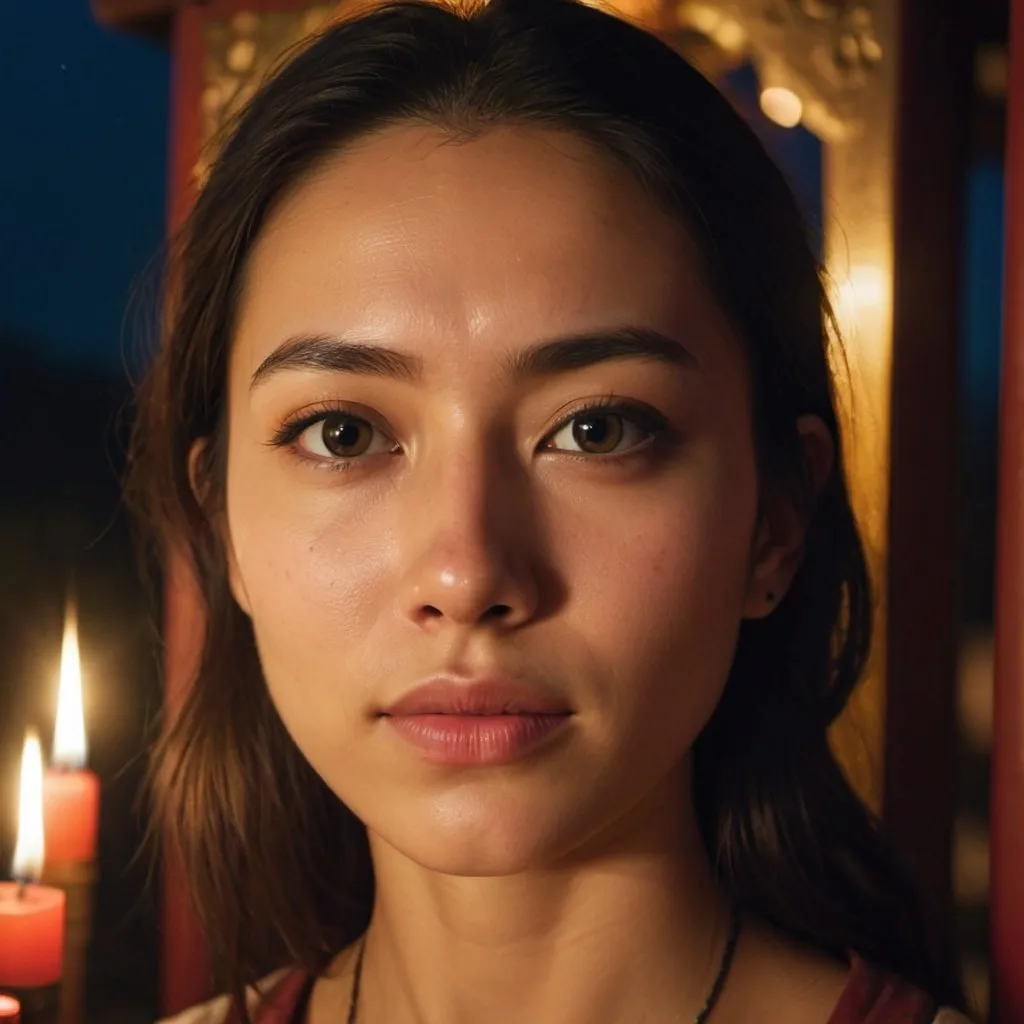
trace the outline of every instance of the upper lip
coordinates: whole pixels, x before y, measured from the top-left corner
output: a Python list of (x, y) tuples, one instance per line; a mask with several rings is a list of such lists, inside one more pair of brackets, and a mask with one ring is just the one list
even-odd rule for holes
[(533, 687), (497, 678), (490, 678), (471, 681), (448, 678), (434, 678), (412, 689), (395, 702), (382, 710), (382, 714), (388, 716), (402, 716), (428, 714), (478, 715), (520, 714), (570, 714), (571, 710), (564, 700), (547, 695)]

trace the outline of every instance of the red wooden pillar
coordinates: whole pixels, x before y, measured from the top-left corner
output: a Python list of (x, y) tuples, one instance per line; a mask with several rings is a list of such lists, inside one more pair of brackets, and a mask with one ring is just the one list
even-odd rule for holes
[(907, 861), (937, 925), (949, 925), (953, 913), (951, 853), (955, 787), (957, 622), (956, 417), (963, 189), (966, 175), (972, 60), (967, 0), (898, 0), (898, 20), (895, 164), (893, 171), (894, 259), (889, 496), (884, 778), (883, 818), (886, 831)]
[[(207, 948), (199, 925), (190, 903), (182, 864), (165, 848), (162, 869), (160, 964), (160, 1007), (163, 1015), (172, 1015), (210, 996), (212, 981)], [(183, 703), (201, 645), (203, 626), (201, 604), (190, 569), (180, 556), (167, 558), (164, 619), (165, 663), (165, 708), (169, 717), (177, 713)]]
[[(171, 123), (168, 210), (168, 231), (174, 233), (186, 219), (196, 194), (195, 170), (203, 144), (202, 103), (206, 74), (207, 28), (214, 22), (229, 22), (236, 14), (302, 11), (317, 5), (317, 0), (92, 0), (92, 10), (100, 22), (169, 39), (172, 54)], [(182, 867), (167, 850), (162, 869), (161, 1012), (171, 1015), (211, 995), (212, 981), (208, 953), (189, 901)], [(203, 616), (195, 582), (185, 561), (171, 552), (167, 560), (164, 623), (164, 666), (165, 708), (172, 717), (181, 706), (193, 675), (202, 640)]]
[[(172, 56), (170, 161), (169, 170), (168, 227), (171, 235), (181, 227), (195, 198), (191, 171), (198, 146), (202, 59), (200, 13), (196, 7), (185, 6), (174, 13), (171, 34)], [(160, 1005), (162, 1013), (170, 1016), (210, 996), (211, 980), (208, 951), (189, 899), (183, 867), (170, 851), (166, 849), (162, 869), (162, 913), (160, 977)], [(168, 718), (176, 714), (184, 701), (202, 641), (203, 621), (200, 601), (189, 567), (183, 558), (170, 556), (166, 566), (164, 621), (164, 667), (165, 707)]]
[(1010, 36), (1011, 77), (1007, 116), (1005, 324), (1000, 421), (999, 498), (997, 540), (995, 691), (991, 807), (991, 933), (993, 1000), (1000, 1024), (1024, 1023), (1024, 0), (1012, 0)]
[[(168, 212), (168, 233), (173, 234), (185, 220), (195, 195), (192, 170), (200, 144), (200, 103), (203, 73), (202, 22), (205, 10), (192, 0), (92, 0), (92, 12), (102, 23), (167, 39), (172, 51), (171, 110)], [(212, 982), (206, 946), (189, 901), (182, 865), (166, 850), (162, 870), (160, 949), (160, 1007), (162, 1015), (171, 1015), (210, 996)], [(181, 557), (171, 552), (166, 560), (163, 631), (165, 708), (169, 719), (183, 704), (201, 646), (203, 625), (201, 602), (188, 566)]]

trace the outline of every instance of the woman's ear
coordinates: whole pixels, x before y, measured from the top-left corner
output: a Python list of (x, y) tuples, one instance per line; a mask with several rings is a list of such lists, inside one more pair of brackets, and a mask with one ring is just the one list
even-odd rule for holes
[[(744, 617), (754, 619), (769, 616), (790, 587), (802, 560), (806, 535), (814, 508), (807, 506), (804, 496), (798, 488), (790, 485), (782, 486), (769, 482), (764, 489), (760, 519), (752, 552), (751, 569), (744, 606)], [(835, 445), (830, 431), (823, 421), (815, 415), (804, 415), (797, 420), (797, 430), (800, 437), (806, 469), (809, 475), (814, 500), (820, 495), (833, 472), (835, 460)]]
[(191, 445), (188, 457), (188, 476), (190, 488), (197, 503), (202, 509), (206, 509), (206, 490), (200, 475), (200, 463), (208, 447), (208, 438), (200, 438)]
[(238, 567), (225, 511), (210, 511), (208, 500), (209, 481), (204, 478), (201, 465), (203, 457), (207, 451), (209, 438), (202, 438), (195, 441), (189, 450), (188, 465), (189, 484), (197, 502), (209, 519), (211, 527), (219, 536), (225, 557), (229, 587), (236, 602), (246, 615), (250, 615), (248, 596)]

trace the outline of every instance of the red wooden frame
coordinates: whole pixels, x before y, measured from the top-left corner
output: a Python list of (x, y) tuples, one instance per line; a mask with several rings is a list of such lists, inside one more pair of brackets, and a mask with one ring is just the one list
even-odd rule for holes
[(205, 23), (226, 18), (243, 11), (267, 12), (292, 10), (309, 6), (308, 0), (213, 0), (200, 6), (188, 3), (182, 4), (175, 17), (172, 32), (172, 51), (174, 74), (172, 86), (172, 127), (169, 218), (172, 231), (181, 226), (195, 198), (195, 183), (192, 172), (199, 155), (201, 120), (201, 99), (203, 88), (203, 27)]
[[(241, 11), (281, 11), (307, 6), (305, 0), (217, 0), (200, 6), (190, 3), (180, 4), (173, 20), (171, 38), (173, 64), (168, 213), (168, 227), (172, 235), (182, 229), (195, 198), (196, 184), (193, 173), (200, 151), (204, 48), (203, 27), (209, 21), (224, 18)], [(161, 983), (161, 1011), (171, 1015), (209, 996), (212, 980), (207, 951), (196, 917), (191, 910), (182, 866), (168, 850), (163, 869)], [(174, 714), (184, 699), (201, 642), (203, 626), (201, 604), (187, 565), (181, 558), (169, 557), (165, 593), (165, 701), (169, 716)], [(117, 0), (104, 6), (115, 8)]]
[(893, 173), (895, 246), (890, 439), (885, 733), (883, 818), (885, 829), (909, 864), (937, 925), (950, 927), (953, 913), (952, 854), (957, 735), (956, 709), (958, 636), (957, 569), (957, 415), (964, 185), (967, 170), (973, 54), (966, 0), (900, 0), (895, 167)]
[(1011, 76), (1007, 118), (1005, 325), (1002, 377), (997, 544), (996, 634), (991, 807), (991, 944), (993, 999), (1000, 1023), (1017, 1024), (1024, 1021), (1024, 0), (1012, 0), (1010, 38)]

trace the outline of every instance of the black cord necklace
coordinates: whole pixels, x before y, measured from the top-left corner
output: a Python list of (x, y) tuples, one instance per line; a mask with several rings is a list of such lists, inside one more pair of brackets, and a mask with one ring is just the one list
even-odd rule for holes
[[(740, 931), (741, 917), (735, 905), (731, 912), (730, 930), (717, 975), (704, 1005), (695, 1017), (694, 1024), (705, 1024), (719, 1000), (731, 968)], [(356, 1018), (363, 962), (365, 950), (365, 934), (361, 940), (355, 967), (347, 1024), (356, 1024)]]

